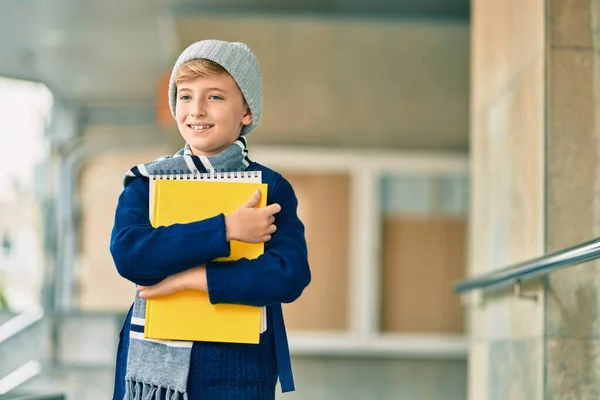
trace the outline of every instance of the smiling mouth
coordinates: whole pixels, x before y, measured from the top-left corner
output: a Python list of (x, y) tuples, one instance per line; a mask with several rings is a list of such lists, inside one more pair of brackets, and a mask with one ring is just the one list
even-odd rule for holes
[(192, 124), (188, 125), (189, 128), (196, 131), (204, 131), (209, 129), (213, 127), (215, 125), (207, 124), (203, 124), (199, 125), (195, 124)]

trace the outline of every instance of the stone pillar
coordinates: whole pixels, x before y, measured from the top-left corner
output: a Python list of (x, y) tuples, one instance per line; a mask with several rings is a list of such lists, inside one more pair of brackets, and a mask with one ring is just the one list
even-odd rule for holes
[[(596, 0), (547, 0), (547, 91), (546, 216), (546, 247), (549, 252), (589, 240), (600, 235), (600, 177), (599, 146), (600, 128), (596, 113), (600, 105), (599, 78), (600, 72), (599, 44), (600, 2)], [(546, 292), (546, 399), (600, 399), (600, 324), (598, 287), (600, 283), (600, 271), (596, 261), (549, 274)]]
[[(469, 268), (471, 273), (478, 274), (525, 259), (587, 241), (600, 235), (600, 119), (595, 118), (600, 106), (600, 64), (599, 51), (600, 0), (473, 0), (471, 129), (472, 173), (472, 206)], [(470, 306), (472, 343), (470, 353), (470, 399), (600, 399), (600, 321), (598, 288), (600, 281), (598, 261), (584, 264), (552, 273), (529, 288), (540, 296), (537, 302), (518, 299), (504, 291), (484, 295), (480, 304)]]
[[(545, 0), (472, 0), (471, 61), (471, 175), (471, 204), (469, 250), (469, 274), (477, 275), (543, 254), (545, 237), (545, 169), (544, 165), (545, 139)], [(543, 400), (544, 374), (544, 296), (542, 283), (534, 283), (524, 289), (539, 296), (538, 302), (513, 297), (508, 289), (486, 294), (475, 303), (470, 300), (469, 400)]]

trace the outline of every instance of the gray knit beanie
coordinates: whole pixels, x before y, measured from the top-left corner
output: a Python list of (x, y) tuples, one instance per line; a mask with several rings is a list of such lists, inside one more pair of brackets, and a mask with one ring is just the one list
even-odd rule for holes
[(262, 111), (262, 83), (260, 67), (255, 56), (246, 44), (238, 42), (228, 42), (217, 40), (204, 40), (195, 43), (186, 48), (178, 58), (172, 71), (169, 87), (169, 103), (173, 117), (175, 117), (177, 91), (175, 79), (177, 71), (184, 63), (196, 59), (208, 59), (220, 65), (233, 77), (241, 91), (253, 116), (253, 123), (242, 128), (241, 134), (246, 135), (253, 131), (260, 123)]

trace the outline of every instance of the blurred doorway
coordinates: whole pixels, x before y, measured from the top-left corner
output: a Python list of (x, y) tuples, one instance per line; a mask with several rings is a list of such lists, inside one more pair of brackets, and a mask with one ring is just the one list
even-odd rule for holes
[(47, 155), (47, 149), (45, 143), (45, 130), (50, 118), (53, 99), (49, 90), (43, 84), (0, 77), (0, 310), (19, 311), (40, 303), (43, 274), (43, 231), (42, 215), (36, 189), (40, 186), (41, 166)]

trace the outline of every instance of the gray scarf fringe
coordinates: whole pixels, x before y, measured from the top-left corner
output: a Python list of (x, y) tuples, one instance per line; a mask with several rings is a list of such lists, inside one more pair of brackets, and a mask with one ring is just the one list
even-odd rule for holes
[(165, 390), (165, 400), (188, 400), (188, 394), (185, 392), (181, 392), (177, 390), (168, 388), (164, 388), (162, 386), (155, 386), (138, 382), (130, 381), (126, 381), (126, 398), (136, 400), (160, 400), (163, 389)]
[[(192, 346), (192, 342), (145, 339), (143, 336), (146, 304), (144, 299), (140, 298), (136, 289), (132, 314), (127, 364), (125, 400), (160, 400), (162, 391), (165, 390), (167, 400), (188, 400), (187, 386)], [(245, 171), (250, 164), (245, 137), (241, 136), (236, 142), (218, 154), (211, 156), (193, 156), (189, 144), (172, 156), (166, 156), (149, 163), (137, 165), (129, 170), (124, 179), (124, 187), (138, 177), (148, 178), (152, 175), (202, 173), (217, 171)]]

